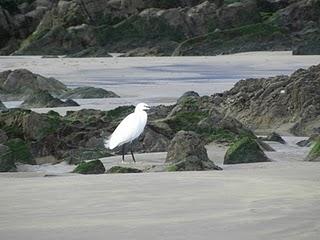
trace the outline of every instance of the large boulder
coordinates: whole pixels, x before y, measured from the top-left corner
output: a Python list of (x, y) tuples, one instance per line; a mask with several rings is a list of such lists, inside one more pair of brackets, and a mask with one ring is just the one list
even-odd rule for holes
[(173, 139), (168, 147), (168, 151), (165, 163), (168, 164), (167, 171), (190, 171), (213, 170), (222, 170), (212, 162), (208, 157), (207, 152), (205, 148), (203, 143), (200, 138), (196, 133), (188, 131), (179, 131)]
[(65, 102), (59, 99), (54, 97), (47, 91), (38, 91), (26, 98), (22, 104), (21, 103), (20, 107), (25, 108), (49, 108), (60, 107), (77, 106), (81, 106), (74, 101), (70, 99), (69, 99)]
[(105, 173), (105, 168), (103, 164), (100, 160), (92, 160), (94, 161), (84, 162), (80, 163), (73, 171), (73, 173), (86, 174), (101, 174)]
[(307, 157), (306, 158), (307, 161), (319, 162), (320, 160), (320, 138), (319, 140), (315, 142), (315, 143), (312, 147)]
[(0, 172), (9, 172), (16, 171), (16, 166), (13, 158), (12, 157), (11, 152), (9, 148), (9, 147), (2, 144), (0, 144)]
[(51, 94), (55, 96), (60, 95), (65, 92), (67, 88), (64, 84), (57, 80), (53, 78), (47, 78), (37, 74), (35, 74), (25, 69), (19, 69), (11, 71), (12, 70), (5, 71), (0, 73), (0, 88), (2, 92), (1, 97), (2, 99), (19, 100), (23, 99), (39, 91), (47, 91)]
[(224, 164), (235, 164), (246, 163), (265, 162), (269, 162), (270, 160), (264, 153), (259, 146), (255, 140), (249, 137), (246, 137), (239, 140), (232, 145), (230, 146), (225, 155), (224, 160)]
[(79, 87), (77, 88), (68, 90), (67, 92), (60, 96), (60, 98), (64, 99), (69, 98), (76, 99), (80, 99), (99, 98), (116, 98), (120, 97), (116, 94), (114, 92), (105, 90), (106, 89), (91, 87)]

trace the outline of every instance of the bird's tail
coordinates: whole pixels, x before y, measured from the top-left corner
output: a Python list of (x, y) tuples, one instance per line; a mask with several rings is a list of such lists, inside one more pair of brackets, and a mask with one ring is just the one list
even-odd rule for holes
[(111, 138), (113, 136), (108, 137), (110, 138), (104, 140), (104, 145), (107, 149), (111, 149), (111, 150), (115, 148), (116, 147), (114, 143), (113, 144), (114, 140), (112, 143)]

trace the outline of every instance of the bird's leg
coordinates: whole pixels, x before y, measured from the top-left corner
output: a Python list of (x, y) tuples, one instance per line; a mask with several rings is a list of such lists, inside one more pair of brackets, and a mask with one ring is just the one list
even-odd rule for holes
[(136, 162), (135, 159), (133, 152), (132, 141), (131, 143), (131, 147), (130, 151), (131, 149), (131, 154), (134, 162)]
[(125, 146), (125, 144), (123, 144), (122, 147), (122, 162), (124, 162)]

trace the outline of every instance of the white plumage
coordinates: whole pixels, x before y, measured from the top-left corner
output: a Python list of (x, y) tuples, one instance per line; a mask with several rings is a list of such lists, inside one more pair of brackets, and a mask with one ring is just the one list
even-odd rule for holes
[[(147, 113), (144, 111), (149, 109), (148, 105), (144, 103), (139, 103), (136, 107), (134, 112), (130, 114), (124, 119), (121, 122), (117, 127), (108, 140), (105, 141), (105, 147), (111, 149), (113, 149), (119, 146), (124, 146), (124, 144), (128, 143), (132, 143), (132, 141), (140, 136), (143, 132), (147, 122)], [(131, 153), (134, 160), (134, 158), (133, 153), (131, 148)], [(124, 158), (124, 148), (123, 150), (123, 160)]]

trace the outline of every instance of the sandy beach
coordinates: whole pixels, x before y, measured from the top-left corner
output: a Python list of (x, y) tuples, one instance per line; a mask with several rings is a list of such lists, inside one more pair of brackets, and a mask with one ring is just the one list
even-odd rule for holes
[[(62, 163), (55, 165), (18, 165), (18, 173), (0, 173), (0, 239), (7, 240), (33, 239), (42, 240), (133, 239), (145, 240), (150, 239), (182, 240), (189, 239), (204, 240), (215, 239), (232, 240), (236, 239), (257, 240), (318, 240), (320, 232), (320, 185), (319, 162), (309, 162), (303, 161), (310, 148), (297, 146), (296, 142), (307, 138), (290, 136), (284, 136), (287, 144), (273, 142), (269, 143), (276, 151), (266, 153), (272, 162), (223, 166), (223, 158), (227, 148), (212, 143), (206, 146), (209, 158), (225, 170), (222, 171), (186, 172), (155, 172), (135, 174), (106, 174), (89, 176), (69, 173), (75, 167)], [(24, 68), (43, 75), (55, 77), (70, 87), (90, 85), (114, 91), (120, 95), (120, 99), (101, 99), (77, 100), (82, 106), (70, 108), (54, 108), (62, 115), (68, 110), (77, 110), (83, 108), (110, 109), (120, 105), (128, 105), (143, 101), (153, 105), (173, 103), (183, 93), (188, 90), (193, 90), (205, 95), (230, 89), (238, 80), (251, 77), (265, 77), (291, 73), (299, 68), (305, 68), (320, 62), (320, 56), (292, 56), (290, 52), (263, 52), (211, 57), (135, 58), (110, 58), (80, 59), (25, 57), (0, 57), (0, 70)], [(131, 166), (143, 169), (164, 163), (166, 152), (159, 153), (136, 154), (137, 164), (132, 163), (130, 156), (126, 156), (126, 162), (122, 164), (120, 156), (100, 159), (107, 169), (115, 165)], [(4, 102), (9, 107), (16, 107), (20, 102)], [(46, 112), (51, 109), (34, 109), (39, 112)]]

